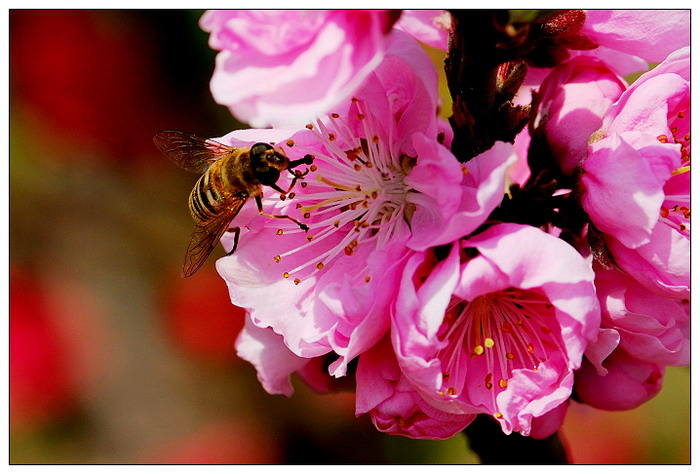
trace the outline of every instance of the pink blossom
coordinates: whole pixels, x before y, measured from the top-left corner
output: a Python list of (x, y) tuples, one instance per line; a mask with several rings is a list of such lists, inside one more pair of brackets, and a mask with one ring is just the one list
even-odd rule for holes
[(622, 349), (618, 348), (605, 360), (606, 374), (600, 375), (594, 365), (585, 359), (580, 369), (576, 372), (575, 377), (576, 397), (582, 402), (597, 408), (608, 410), (627, 410), (635, 408), (654, 397), (661, 389), (665, 370), (663, 366), (652, 362), (643, 361), (629, 355)]
[(451, 26), (451, 15), (445, 10), (404, 10), (399, 20), (395, 25), (395, 27), (404, 31), (412, 36), (416, 39), (438, 49), (447, 50), (448, 37)]
[[(437, 93), (435, 69), (415, 41), (400, 31), (394, 31), (384, 62), (371, 74), (354, 99), (339, 106), (338, 110), (293, 134), (283, 130), (253, 130), (234, 132), (219, 140), (237, 146), (257, 141), (275, 141), (292, 160), (310, 154), (316, 157), (310, 173), (285, 199), (269, 193), (263, 201), (267, 213), (287, 215), (304, 222), (311, 229), (306, 233), (291, 221), (258, 216), (254, 208), (244, 209), (234, 221), (243, 229), (236, 253), (217, 262), (217, 268), (229, 286), (232, 302), (249, 310), (252, 323), (282, 335), (288, 348), (299, 357), (313, 358), (333, 351), (341, 357), (329, 367), (334, 376), (343, 376), (348, 362), (375, 344), (389, 328), (388, 307), (398, 288), (401, 272), (411, 250), (444, 244), (479, 227), (502, 197), (510, 146), (503, 144), (485, 157), (477, 157), (464, 170), (449, 150), (440, 141), (436, 116)], [(230, 250), (233, 237), (224, 235), (223, 245)]]
[(648, 62), (662, 62), (671, 52), (690, 45), (690, 10), (587, 10), (583, 32), (600, 46), (641, 58)]
[(509, 182), (523, 187), (530, 177), (531, 173), (528, 162), (528, 152), (531, 141), (531, 137), (529, 131), (526, 126), (516, 137), (513, 146), (513, 158), (512, 163), (508, 169), (507, 174)]
[(304, 358), (298, 356), (291, 352), (284, 342), (283, 337), (276, 333), (270, 328), (260, 328), (253, 324), (251, 319), (247, 318), (246, 323), (236, 340), (235, 346), (239, 357), (251, 363), (256, 369), (258, 379), (265, 390), (271, 394), (281, 394), (290, 397), (294, 391), (290, 378), (292, 374), (296, 374), (307, 385), (317, 392), (328, 392), (335, 391), (346, 385), (352, 385), (345, 379), (336, 379), (329, 376), (327, 372), (326, 361), (324, 357)]
[[(607, 63), (619, 74), (625, 75), (647, 70), (650, 62), (662, 62), (671, 52), (690, 45), (690, 10), (586, 10), (581, 32), (586, 41), (596, 46), (592, 49), (569, 49), (571, 56), (582, 56), (594, 57)], [(448, 12), (439, 10), (405, 10), (395, 27), (400, 28), (429, 45), (443, 50), (447, 50), (447, 35), (451, 22)]]
[(256, 127), (271, 125), (299, 125), (327, 111), (352, 93), (380, 62), (386, 45), (386, 36), (398, 17), (398, 11), (332, 10), (288, 10), (284, 11), (260, 10), (213, 10), (205, 13), (200, 20), (201, 27), (210, 34), (209, 45), (219, 51), (211, 84), (212, 95), (217, 102), (228, 107), (237, 118)]
[(603, 61), (621, 75), (627, 75), (648, 70), (650, 63), (662, 61), (672, 52), (690, 44), (690, 10), (587, 10), (582, 35), (598, 47), (588, 50), (569, 50), (573, 56), (581, 55), (595, 57)]
[(558, 164), (566, 174), (572, 174), (576, 165), (585, 157), (588, 139), (602, 124), (602, 117), (613, 103), (617, 100), (628, 85), (604, 63), (596, 58), (589, 56), (577, 56), (561, 64), (552, 70), (541, 86), (533, 106), (537, 108), (537, 118), (533, 125), (540, 133), (544, 133), (548, 144)]
[(670, 298), (651, 292), (624, 273), (614, 269), (605, 270), (601, 265), (595, 265), (596, 277), (596, 286), (602, 314), (602, 327), (613, 329), (619, 334), (619, 347), (625, 350), (630, 356), (645, 361), (663, 365), (683, 366), (690, 363), (690, 322), (684, 301)]
[(386, 338), (360, 357), (356, 375), (357, 385), (357, 416), (368, 412), (374, 424), (380, 431), (421, 439), (447, 439), (461, 431), (475, 418), (475, 414), (454, 414), (443, 412), (426, 403), (400, 369), (388, 338)]
[(271, 394), (282, 394), (289, 396), (294, 392), (289, 378), (292, 373), (303, 368), (310, 361), (297, 356), (288, 349), (284, 343), (283, 338), (268, 328), (260, 328), (254, 325), (250, 318), (246, 318), (246, 324), (236, 340), (236, 348), (238, 356), (249, 362), (256, 368), (259, 380), (266, 391)]
[(681, 298), (689, 296), (690, 192), (690, 89), (688, 80), (689, 50), (685, 48), (670, 56), (668, 60), (639, 78), (604, 115), (602, 128), (592, 136), (583, 168), (581, 182), (584, 188), (582, 203), (595, 227), (604, 234), (605, 242), (617, 265), (650, 289)]
[[(531, 227), (513, 224), (499, 224), (453, 247), (446, 259), (431, 263), (431, 252), (420, 252), (411, 257), (406, 265), (392, 318), (392, 339), (400, 368), (428, 404), (441, 411), (454, 414), (486, 413), (497, 418), (506, 434), (516, 430), (528, 436), (533, 418), (543, 416), (568, 399), (573, 383), (573, 370), (579, 367), (587, 343), (596, 337), (600, 316), (591, 269), (572, 247), (560, 240)], [(469, 255), (473, 248), (477, 255), (463, 263), (459, 257)]]

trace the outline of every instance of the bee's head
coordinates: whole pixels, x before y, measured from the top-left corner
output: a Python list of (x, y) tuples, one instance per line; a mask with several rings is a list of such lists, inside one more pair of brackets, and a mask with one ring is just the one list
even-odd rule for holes
[(271, 185), (276, 183), (282, 171), (286, 170), (289, 165), (289, 160), (285, 154), (280, 150), (276, 149), (271, 145), (267, 143), (256, 143), (251, 148), (250, 155), (253, 172), (260, 183), (264, 185)]

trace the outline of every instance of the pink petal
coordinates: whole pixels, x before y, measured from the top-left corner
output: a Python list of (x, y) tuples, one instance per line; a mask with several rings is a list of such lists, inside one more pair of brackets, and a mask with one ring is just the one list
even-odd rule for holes
[(583, 206), (598, 229), (614, 236), (626, 245), (633, 248), (648, 242), (653, 228), (659, 217), (659, 211), (664, 200), (663, 183), (670, 177), (672, 164), (676, 160), (678, 155), (675, 150), (660, 143), (654, 145), (655, 159), (666, 164), (664, 175), (660, 174), (642, 154), (618, 135), (612, 135), (589, 146), (588, 157), (582, 166), (586, 173), (582, 175), (581, 181), (586, 188), (582, 200)]
[(399, 20), (395, 26), (400, 29), (408, 33), (415, 38), (435, 48), (443, 50), (447, 50), (448, 35), (450, 28), (451, 18), (448, 12), (444, 10), (404, 10)]
[(650, 62), (659, 62), (663, 60), (672, 52), (690, 44), (690, 10), (588, 10), (583, 32), (600, 45), (609, 47), (632, 55), (641, 57)]
[(238, 356), (249, 362), (256, 368), (259, 380), (267, 392), (271, 394), (282, 394), (286, 396), (292, 396), (293, 388), (290, 382), (290, 375), (308, 363), (307, 359), (301, 358), (293, 354), (284, 343), (282, 337), (268, 328), (264, 330), (252, 324), (250, 318), (246, 318), (245, 326), (235, 342)]
[(627, 410), (635, 408), (654, 397), (661, 389), (665, 371), (662, 366), (633, 358), (618, 348), (606, 361), (607, 375), (603, 376), (598, 375), (594, 367), (586, 360), (582, 366), (576, 373), (575, 382), (576, 394), (581, 401), (594, 407), (607, 410)]
[[(471, 160), (466, 165), (467, 172), (462, 179), (461, 200), (456, 210), (446, 223), (436, 229), (432, 229), (433, 234), (431, 246), (446, 244), (458, 238), (469, 234), (479, 227), (502, 200), (505, 192), (505, 179), (508, 168), (515, 160), (512, 143), (497, 142), (492, 148)], [(412, 241), (411, 246), (417, 250), (427, 248), (426, 243), (419, 241)]]

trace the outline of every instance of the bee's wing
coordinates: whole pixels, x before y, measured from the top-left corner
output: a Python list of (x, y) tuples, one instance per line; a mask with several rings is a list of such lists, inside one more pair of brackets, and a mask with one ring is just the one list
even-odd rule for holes
[(237, 150), (233, 147), (227, 146), (210, 139), (205, 139), (192, 134), (179, 131), (164, 130), (156, 134), (153, 138), (156, 147), (167, 157), (176, 164), (185, 170), (201, 174), (205, 172), (210, 165), (220, 157), (225, 154)]
[(239, 212), (246, 200), (245, 198), (240, 198), (233, 202), (227, 211), (223, 213), (214, 220), (204, 225), (197, 225), (194, 231), (185, 256), (182, 273), (183, 277), (188, 277), (192, 275), (201, 267), (213, 250), (233, 219)]

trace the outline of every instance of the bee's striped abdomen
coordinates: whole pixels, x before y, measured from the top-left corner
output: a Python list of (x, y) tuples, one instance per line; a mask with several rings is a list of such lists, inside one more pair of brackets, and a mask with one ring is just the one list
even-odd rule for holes
[(230, 206), (232, 200), (244, 199), (260, 193), (260, 186), (250, 170), (248, 155), (226, 155), (212, 165), (200, 178), (195, 185), (190, 195), (189, 206), (192, 217), (199, 224), (205, 224), (217, 218)]
[(210, 221), (219, 214), (218, 210), (219, 206), (220, 196), (218, 192), (214, 190), (211, 184), (211, 173), (212, 169), (210, 167), (200, 178), (195, 185), (190, 195), (189, 204), (191, 214), (195, 222), (202, 224)]

